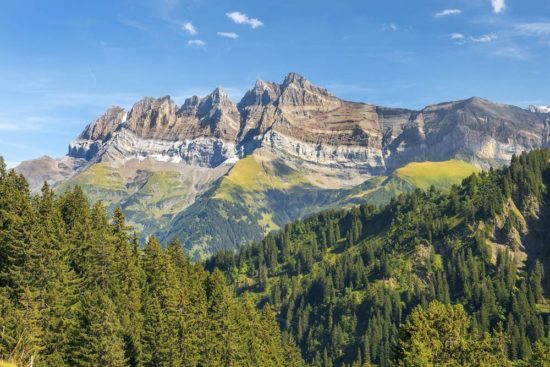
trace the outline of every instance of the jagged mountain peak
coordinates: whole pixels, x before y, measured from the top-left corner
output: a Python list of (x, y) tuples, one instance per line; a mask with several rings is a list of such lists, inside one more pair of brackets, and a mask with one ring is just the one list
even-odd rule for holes
[(169, 105), (171, 104), (176, 105), (169, 95), (168, 95), (157, 98), (148, 96), (143, 98), (134, 104), (130, 112), (131, 113), (137, 113), (152, 109), (158, 108), (160, 106), (168, 104)]
[(280, 88), (278, 84), (270, 82), (268, 82), (258, 79), (255, 84), (253, 88), (247, 91), (239, 103), (239, 108), (245, 108), (248, 106), (264, 106), (272, 104), (276, 101), (280, 94)]
[(158, 98), (146, 97), (136, 103), (129, 112), (127, 121), (125, 127), (140, 137), (151, 138), (155, 138), (162, 136), (161, 132), (172, 126), (176, 121), (177, 104), (168, 96)]
[(201, 100), (201, 98), (195, 95), (193, 96), (185, 99), (185, 100), (180, 110), (183, 111), (187, 111), (197, 107)]
[(225, 98), (230, 99), (225, 90), (223, 86), (219, 85), (221, 86), (216, 87), (210, 95), (211, 96), (214, 98), (225, 99)]
[(199, 104), (211, 104), (212, 107), (217, 107), (224, 106), (222, 107), (233, 106), (237, 106), (231, 99), (222, 86), (219, 86), (213, 90), (210, 94), (201, 99)]
[(227, 107), (232, 108), (236, 106), (236, 105), (231, 99), (222, 86), (218, 86), (220, 87), (215, 88), (212, 92), (204, 97), (193, 96), (186, 99), (184, 103), (181, 107), (180, 111), (185, 111), (188, 113), (194, 113), (197, 109), (202, 110), (202, 114), (209, 112), (203, 110), (206, 108), (210, 108)]
[(288, 105), (293, 106), (318, 105), (322, 104), (328, 100), (336, 101), (339, 99), (332, 95), (324, 88), (314, 85), (305, 78), (299, 74), (292, 72), (286, 76), (281, 84), (257, 80), (253, 88), (248, 91), (239, 103), (239, 108), (243, 109), (249, 106), (266, 106), (272, 104), (280, 106)]
[(325, 104), (329, 101), (335, 102), (339, 99), (329, 93), (327, 89), (314, 85), (302, 76), (296, 73), (289, 73), (280, 86), (281, 92), (278, 102), (279, 105), (301, 106), (310, 105), (317, 106)]
[(122, 107), (112, 105), (99, 118), (87, 125), (83, 132), (79, 136), (80, 139), (98, 140), (104, 140), (108, 138), (124, 121), (125, 120), (126, 112)]
[(200, 100), (197, 106), (197, 116), (204, 126), (208, 125), (212, 134), (219, 136), (235, 135), (230, 138), (232, 139), (236, 138), (240, 122), (239, 112), (238, 111), (237, 106), (230, 98), (223, 88), (221, 86), (216, 88), (213, 92)]
[(310, 84), (310, 83), (306, 78), (299, 74), (294, 72), (290, 72), (285, 78), (282, 85), (285, 86), (292, 84), (296, 84), (304, 86), (305, 85)]

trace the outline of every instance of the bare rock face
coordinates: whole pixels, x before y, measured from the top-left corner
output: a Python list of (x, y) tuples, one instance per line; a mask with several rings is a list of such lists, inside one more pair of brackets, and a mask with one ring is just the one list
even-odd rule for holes
[(179, 126), (177, 116), (177, 105), (167, 96), (157, 99), (148, 97), (143, 99), (135, 104), (130, 111), (124, 129), (132, 132), (139, 137), (146, 139), (157, 139), (161, 138), (165, 140), (178, 140)]
[(84, 131), (69, 147), (69, 156), (75, 158), (83, 158), (91, 164), (101, 161), (122, 162), (132, 159), (142, 160), (150, 158), (165, 162), (181, 162), (206, 167), (217, 166), (235, 154), (240, 123), (240, 115), (236, 106), (221, 88), (218, 88), (205, 98), (190, 97), (180, 109), (168, 96), (157, 99), (148, 97), (137, 102), (128, 113), (121, 109), (113, 107), (97, 120), (88, 125)]
[(474, 163), (484, 168), (506, 164), (514, 154), (548, 145), (548, 139), (550, 118), (539, 115), (518, 107), (493, 103), (479, 98), (472, 98), (467, 100), (440, 104), (427, 107), (421, 111), (413, 113), (400, 134), (385, 145), (385, 158), (388, 170), (392, 170), (414, 160), (444, 160), (457, 157)]
[(111, 138), (117, 129), (125, 122), (127, 115), (125, 110), (117, 106), (112, 106), (104, 114), (95, 121), (86, 126), (85, 130), (80, 135), (80, 136), (69, 145), (69, 156), (76, 158), (82, 158), (90, 161), (99, 151), (103, 143)]
[(211, 94), (201, 99), (196, 96), (186, 100), (180, 111), (179, 115), (183, 117), (186, 123), (186, 127), (183, 138), (213, 137), (227, 141), (236, 141), (240, 126), (240, 116), (236, 104), (230, 100), (228, 96), (222, 88), (216, 88)]

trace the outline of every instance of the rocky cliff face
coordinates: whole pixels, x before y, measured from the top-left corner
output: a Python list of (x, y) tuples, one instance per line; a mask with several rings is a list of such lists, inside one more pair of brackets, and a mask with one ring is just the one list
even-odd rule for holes
[(191, 97), (179, 108), (169, 97), (141, 99), (128, 112), (118, 107), (109, 108), (104, 115), (86, 127), (82, 134), (69, 146), (69, 157), (93, 162), (153, 158), (157, 160), (210, 167), (251, 154), (257, 149), (266, 149), (287, 159), (332, 169), (355, 170), (367, 176), (383, 174), (412, 161), (443, 160), (458, 157), (485, 167), (507, 163), (512, 154), (547, 145), (550, 115), (506, 105), (495, 104), (478, 98), (429, 106), (420, 111), (380, 107), (368, 104), (344, 101), (332, 95), (325, 89), (316, 86), (297, 74), (291, 73), (279, 84), (258, 80), (237, 105), (233, 103), (222, 89), (218, 88), (205, 98)]
[(240, 116), (236, 106), (221, 88), (217, 89), (205, 98), (191, 97), (179, 108), (168, 96), (157, 99), (147, 97), (136, 103), (129, 112), (117, 107), (113, 107), (97, 120), (89, 125), (85, 130), (69, 147), (69, 156), (75, 158), (83, 158), (91, 162), (109, 161), (118, 162), (134, 159), (141, 160), (151, 158), (165, 162), (186, 163), (206, 167), (217, 166), (235, 154), (240, 121)]

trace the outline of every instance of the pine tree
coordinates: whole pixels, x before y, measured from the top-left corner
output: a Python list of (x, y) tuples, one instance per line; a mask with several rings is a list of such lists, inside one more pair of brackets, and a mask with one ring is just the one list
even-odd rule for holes
[(146, 279), (143, 304), (144, 323), (142, 336), (143, 354), (143, 364), (147, 367), (160, 366), (169, 366), (172, 348), (178, 348), (174, 343), (175, 335), (170, 333), (174, 314), (174, 309), (176, 306), (175, 295), (170, 293), (170, 287), (174, 285), (175, 279), (172, 268), (166, 259), (158, 241), (155, 237), (150, 237), (145, 246), (142, 263)]
[(69, 359), (69, 365), (81, 367), (109, 366), (118, 367), (126, 366), (122, 329), (116, 313), (115, 306), (102, 288), (96, 288), (84, 291), (80, 298), (80, 302), (77, 311), (77, 316), (78, 324), (71, 330), (71, 337)]

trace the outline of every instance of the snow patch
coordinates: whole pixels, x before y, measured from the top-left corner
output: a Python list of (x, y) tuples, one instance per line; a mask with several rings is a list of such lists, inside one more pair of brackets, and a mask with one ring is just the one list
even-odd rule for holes
[(240, 158), (236, 155), (233, 155), (224, 161), (224, 164), (234, 164), (238, 162)]
[(544, 106), (546, 105), (540, 106), (531, 105), (528, 109), (532, 112), (539, 113), (550, 113), (550, 106)]

